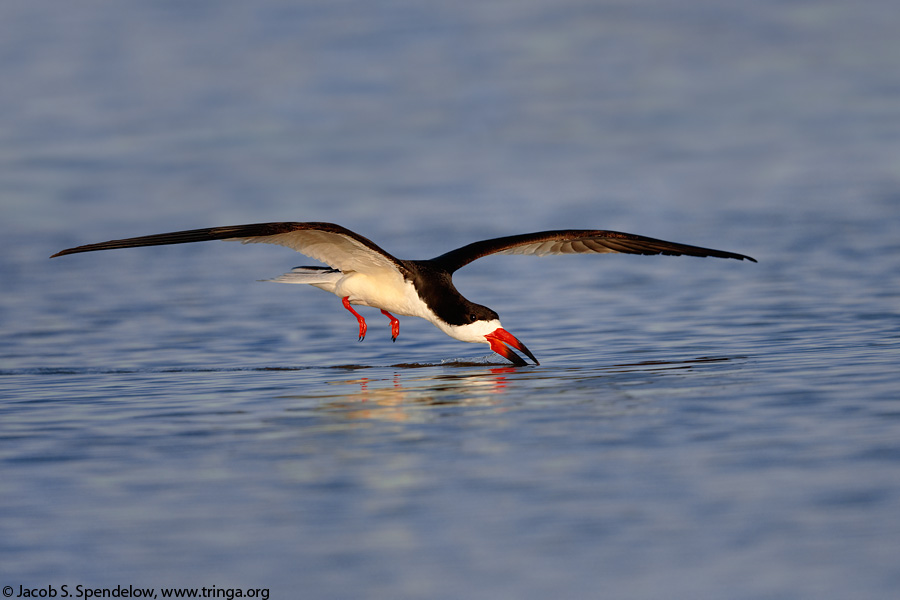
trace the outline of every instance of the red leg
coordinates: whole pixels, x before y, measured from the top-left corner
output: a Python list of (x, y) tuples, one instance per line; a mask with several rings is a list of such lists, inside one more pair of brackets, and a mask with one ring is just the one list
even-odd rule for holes
[(354, 315), (355, 315), (358, 321), (359, 325), (359, 341), (361, 342), (365, 337), (367, 329), (366, 323), (363, 317), (352, 308), (349, 301), (349, 296), (347, 296), (342, 298), (342, 302), (344, 307)]
[(399, 320), (388, 312), (382, 309), (381, 313), (389, 318), (391, 324), (392, 342), (395, 342), (399, 334)]

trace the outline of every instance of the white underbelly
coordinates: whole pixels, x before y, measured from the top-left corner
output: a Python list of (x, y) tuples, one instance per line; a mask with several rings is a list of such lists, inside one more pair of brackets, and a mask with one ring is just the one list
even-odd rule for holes
[(387, 276), (383, 273), (376, 278), (362, 273), (355, 272), (344, 275), (336, 284), (333, 293), (341, 297), (348, 297), (351, 304), (366, 306), (382, 309), (396, 315), (407, 316), (414, 316), (429, 319), (431, 312), (420, 298), (412, 284), (404, 279), (399, 273), (391, 272)]

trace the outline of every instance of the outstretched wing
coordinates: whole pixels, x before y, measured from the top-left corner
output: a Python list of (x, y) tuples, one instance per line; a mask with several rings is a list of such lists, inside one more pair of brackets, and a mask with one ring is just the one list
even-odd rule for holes
[(344, 272), (354, 271), (367, 272), (389, 268), (403, 270), (402, 263), (367, 238), (336, 224), (315, 222), (276, 222), (207, 228), (136, 237), (85, 245), (60, 251), (50, 258), (76, 253), (123, 248), (177, 244), (216, 240), (230, 240), (246, 243), (267, 243), (285, 246)]
[(685, 255), (703, 257), (731, 258), (756, 262), (752, 257), (734, 253), (672, 242), (621, 232), (598, 230), (555, 230), (497, 238), (475, 242), (446, 253), (432, 260), (451, 273), (479, 258), (493, 254), (520, 254), (541, 256), (546, 255), (608, 253), (618, 253), (652, 255)]

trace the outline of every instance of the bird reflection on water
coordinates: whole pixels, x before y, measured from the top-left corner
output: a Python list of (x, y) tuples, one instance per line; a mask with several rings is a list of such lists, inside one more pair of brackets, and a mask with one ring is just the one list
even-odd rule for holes
[[(423, 421), (434, 417), (432, 409), (441, 407), (484, 408), (499, 412), (512, 408), (508, 401), (510, 397), (518, 397), (525, 387), (531, 387), (542, 382), (556, 382), (567, 379), (580, 385), (586, 380), (599, 389), (616, 387), (612, 378), (620, 374), (637, 373), (643, 376), (674, 371), (691, 370), (707, 364), (742, 360), (746, 357), (700, 357), (684, 360), (653, 360), (586, 368), (576, 367), (561, 370), (547, 376), (532, 372), (527, 374), (511, 366), (499, 366), (483, 370), (484, 364), (465, 362), (446, 363), (440, 366), (432, 364), (399, 364), (391, 366), (392, 372), (382, 377), (376, 375), (356, 377), (331, 381), (328, 386), (340, 388), (333, 393), (287, 395), (282, 397), (320, 401), (312, 410), (336, 414), (347, 421), (363, 421), (368, 420), (402, 422)], [(411, 377), (410, 370), (419, 369), (428, 370), (447, 366), (467, 369), (463, 373), (441, 372), (433, 376)], [(618, 405), (609, 414), (623, 414), (622, 399), (630, 406), (634, 399), (632, 393), (619, 390), (616, 395)], [(287, 410), (310, 411), (309, 405)], [(370, 369), (362, 366), (347, 366), (339, 368), (354, 369)], [(633, 412), (633, 406), (624, 412)], [(478, 368), (475, 373), (469, 368)]]

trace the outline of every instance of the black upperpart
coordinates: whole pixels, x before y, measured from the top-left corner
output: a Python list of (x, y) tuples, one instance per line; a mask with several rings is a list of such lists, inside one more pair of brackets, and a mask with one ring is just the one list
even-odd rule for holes
[(473, 303), (460, 294), (453, 284), (451, 273), (432, 261), (408, 260), (402, 261), (406, 271), (405, 276), (411, 282), (426, 305), (440, 318), (449, 324), (458, 326), (470, 324), (477, 321), (486, 321), (500, 319), (496, 312), (487, 307)]

